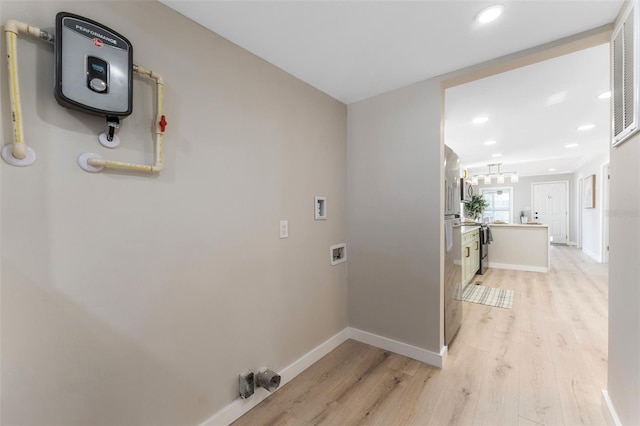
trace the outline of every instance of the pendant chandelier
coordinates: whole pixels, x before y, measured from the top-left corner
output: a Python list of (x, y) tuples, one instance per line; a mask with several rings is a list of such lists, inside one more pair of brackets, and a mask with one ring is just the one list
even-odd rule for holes
[[(500, 170), (501, 163), (487, 164), (487, 166), (489, 169), (488, 173), (484, 174), (479, 174), (473, 175), (472, 180), (472, 185), (478, 185), (479, 180), (483, 179), (484, 184), (487, 185), (492, 183), (492, 178), (496, 176), (496, 184), (504, 184), (505, 180), (505, 177), (509, 177), (511, 183), (517, 183), (519, 180), (518, 173), (516, 172), (508, 171), (504, 172)], [(493, 172), (493, 168), (496, 168), (497, 171)]]

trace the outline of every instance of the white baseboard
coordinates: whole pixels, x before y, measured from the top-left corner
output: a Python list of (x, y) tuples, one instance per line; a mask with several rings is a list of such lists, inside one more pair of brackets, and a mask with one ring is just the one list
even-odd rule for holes
[(347, 333), (349, 338), (386, 350), (435, 366), (441, 368), (444, 364), (444, 360), (447, 354), (447, 348), (445, 347), (438, 353), (432, 352), (425, 349), (394, 340), (357, 329), (349, 327)]
[(602, 257), (593, 252), (583, 247), (582, 249), (583, 253), (584, 253), (590, 257), (594, 260), (599, 263), (602, 263)]
[[(281, 379), (280, 386), (284, 385), (290, 381), (321, 358), (336, 348), (348, 339), (348, 329), (346, 328), (330, 338), (280, 371)], [(210, 426), (229, 425), (272, 394), (263, 388), (256, 388), (254, 395), (247, 399), (238, 398), (206, 420), (199, 426)]]
[[(443, 348), (439, 354), (404, 343), (360, 330), (348, 327), (327, 340), (280, 371), (281, 379), (280, 386), (283, 386), (313, 364), (347, 340), (351, 339), (402, 355), (440, 368), (444, 365), (447, 355), (447, 347)], [(201, 424), (200, 426), (213, 426), (228, 425), (239, 418), (272, 394), (261, 388), (256, 388), (254, 395), (247, 399), (237, 398)]]
[[(607, 391), (606, 389), (602, 389), (602, 399), (604, 403), (603, 406), (603, 414), (608, 417), (608, 423), (612, 424), (616, 426), (623, 426), (619, 418)], [(606, 411), (605, 409), (606, 406)]]
[(547, 273), (549, 268), (545, 267), (527, 265), (507, 264), (489, 262), (489, 267), (497, 269), (507, 269), (525, 271), (536, 272), (540, 272)]

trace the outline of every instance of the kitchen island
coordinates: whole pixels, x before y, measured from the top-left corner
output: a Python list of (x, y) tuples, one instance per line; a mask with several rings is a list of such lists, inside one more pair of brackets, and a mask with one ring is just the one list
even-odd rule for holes
[(538, 272), (548, 272), (550, 263), (549, 252), (550, 242), (548, 225), (540, 224), (489, 224), (493, 239), (489, 247), (489, 268), (520, 270)]

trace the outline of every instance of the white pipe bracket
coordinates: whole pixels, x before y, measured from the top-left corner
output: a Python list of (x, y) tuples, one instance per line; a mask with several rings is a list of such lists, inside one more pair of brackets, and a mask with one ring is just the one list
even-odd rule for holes
[(8, 144), (4, 146), (0, 152), (0, 155), (4, 161), (11, 165), (19, 167), (25, 167), (30, 166), (34, 164), (36, 160), (36, 155), (35, 151), (31, 148), (25, 144), (26, 152), (26, 156), (22, 159), (17, 158), (13, 154), (13, 150), (14, 144)]
[(120, 141), (118, 135), (114, 134), (112, 139), (110, 142), (108, 139), (108, 132), (103, 132), (98, 135), (98, 140), (101, 145), (107, 148), (111, 149), (116, 148), (119, 144)]
[(97, 173), (103, 170), (105, 166), (94, 166), (88, 163), (90, 159), (103, 159), (100, 155), (93, 153), (82, 153), (78, 158), (78, 163), (81, 168), (87, 172), (93, 173)]

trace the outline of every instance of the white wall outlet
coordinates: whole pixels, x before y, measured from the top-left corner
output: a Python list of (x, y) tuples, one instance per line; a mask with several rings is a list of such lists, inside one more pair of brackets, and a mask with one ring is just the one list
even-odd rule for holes
[(283, 238), (288, 238), (288, 220), (281, 220), (279, 230), (281, 240)]
[(340, 244), (335, 244), (330, 247), (330, 256), (331, 266), (336, 265), (347, 261), (347, 250), (346, 243), (342, 243)]
[(327, 202), (325, 197), (316, 196), (314, 199), (314, 216), (315, 220), (327, 220)]

